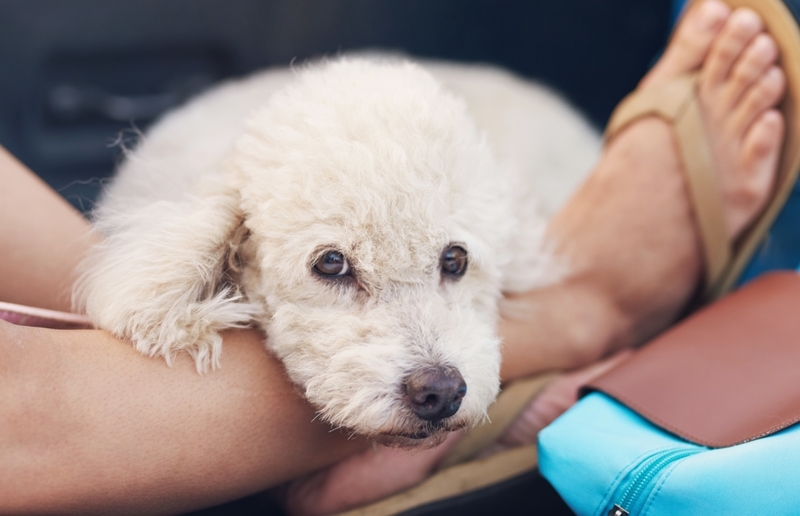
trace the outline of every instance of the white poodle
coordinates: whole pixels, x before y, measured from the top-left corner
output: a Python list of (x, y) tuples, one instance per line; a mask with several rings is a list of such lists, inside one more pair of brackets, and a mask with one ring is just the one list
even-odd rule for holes
[(494, 68), (415, 62), (374, 56), (341, 58), (292, 70), (272, 70), (219, 86), (164, 117), (130, 153), (96, 210), (96, 227), (106, 238), (87, 260), (85, 272), (75, 292), (76, 307), (86, 311), (96, 325), (132, 342), (140, 352), (172, 360), (177, 352), (190, 352), (200, 371), (220, 365), (222, 329), (258, 326), (266, 333), (266, 343), (327, 422), (392, 444), (433, 444), (448, 431), (480, 422), (499, 389), (500, 343), (495, 331), (501, 292), (526, 290), (548, 281), (555, 273), (542, 242), (544, 221), (588, 171), (599, 151), (599, 135), (561, 99), (547, 90)]

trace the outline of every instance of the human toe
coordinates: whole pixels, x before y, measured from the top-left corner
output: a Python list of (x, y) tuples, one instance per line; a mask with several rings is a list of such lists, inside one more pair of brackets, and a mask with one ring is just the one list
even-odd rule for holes
[(755, 120), (765, 111), (777, 105), (784, 93), (786, 85), (785, 73), (778, 66), (772, 66), (745, 92), (743, 98), (733, 113), (733, 123), (735, 132), (743, 136)]
[(776, 109), (771, 109), (764, 112), (755, 120), (745, 136), (743, 143), (743, 152), (748, 165), (753, 161), (758, 161), (768, 158), (772, 159), (779, 148), (782, 140), (784, 125), (783, 115)]
[(726, 20), (730, 13), (730, 8), (720, 0), (705, 0), (685, 14), (663, 56), (642, 82), (642, 86), (663, 81), (698, 68), (703, 62), (714, 39), (725, 24)]
[(724, 83), (728, 78), (735, 63), (740, 57), (750, 42), (759, 34), (763, 32), (763, 23), (760, 17), (752, 10), (745, 8), (738, 8), (727, 19), (718, 36), (712, 44), (703, 68), (703, 82), (710, 87), (715, 87)]
[(729, 80), (722, 95), (724, 103), (730, 106), (736, 105), (751, 85), (764, 75), (771, 65), (777, 61), (779, 51), (775, 40), (767, 34), (761, 33), (747, 47), (741, 57), (734, 66)]
[(784, 129), (784, 119), (779, 111), (772, 109), (760, 114), (748, 131), (743, 142), (741, 158), (746, 173), (738, 179), (737, 188), (730, 191), (725, 203), (729, 206), (728, 228), (729, 234), (733, 239), (748, 225), (755, 215), (763, 210), (773, 189), (776, 170), (779, 158)]

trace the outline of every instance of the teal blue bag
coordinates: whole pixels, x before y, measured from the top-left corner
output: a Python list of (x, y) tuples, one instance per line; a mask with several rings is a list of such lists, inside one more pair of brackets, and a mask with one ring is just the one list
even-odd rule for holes
[(785, 272), (759, 278), (731, 296), (687, 320), (590, 385), (589, 394), (539, 434), (539, 466), (542, 473), (577, 514), (598, 516), (725, 515), (751, 515), (755, 514), (800, 515), (800, 425), (794, 425), (800, 418), (800, 316), (800, 274)]
[(638, 515), (656, 516), (695, 515), (756, 515), (760, 514), (793, 515), (800, 514), (800, 427), (796, 425), (764, 438), (731, 447), (715, 449), (697, 445), (664, 431), (604, 394), (593, 392), (541, 432), (539, 438), (539, 470), (578, 515), (613, 516)]

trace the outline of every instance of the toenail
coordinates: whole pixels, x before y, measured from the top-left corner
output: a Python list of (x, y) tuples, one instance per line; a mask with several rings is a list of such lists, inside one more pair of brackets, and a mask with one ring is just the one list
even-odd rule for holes
[(780, 68), (773, 66), (766, 73), (758, 84), (759, 94), (772, 97), (780, 94), (784, 87), (784, 74)]
[(779, 127), (782, 122), (782, 114), (776, 109), (770, 109), (762, 114), (760, 120), (762, 123), (766, 124), (775, 128)]
[(761, 19), (757, 13), (750, 9), (746, 8), (738, 8), (731, 16), (731, 21), (733, 22), (742, 29), (749, 29), (747, 31), (760, 30), (761, 26)]
[(769, 79), (775, 83), (778, 89), (782, 88), (785, 77), (783, 70), (778, 67), (774, 66), (768, 71)]
[(777, 50), (777, 46), (772, 37), (766, 34), (759, 34), (756, 38), (753, 43), (753, 47), (758, 53), (766, 55), (767, 54), (771, 54)]
[(708, 30), (713, 28), (728, 15), (729, 9), (725, 3), (719, 0), (707, 0), (699, 7), (698, 20), (702, 28), (703, 29)]
[(771, 80), (779, 80), (781, 79), (783, 75), (783, 71), (777, 66), (771, 66), (768, 70), (766, 76)]

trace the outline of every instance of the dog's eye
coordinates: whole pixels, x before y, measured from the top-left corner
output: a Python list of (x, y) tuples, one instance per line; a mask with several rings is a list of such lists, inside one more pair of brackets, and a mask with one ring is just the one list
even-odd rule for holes
[(317, 260), (313, 267), (316, 272), (325, 276), (344, 276), (348, 274), (350, 270), (350, 264), (342, 253), (338, 251), (327, 251)]
[(467, 251), (459, 246), (451, 246), (443, 252), (441, 263), (441, 272), (446, 275), (457, 278), (463, 276), (467, 269), (468, 262)]

